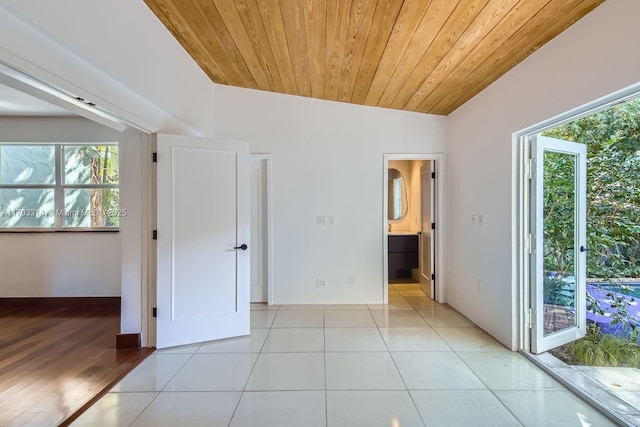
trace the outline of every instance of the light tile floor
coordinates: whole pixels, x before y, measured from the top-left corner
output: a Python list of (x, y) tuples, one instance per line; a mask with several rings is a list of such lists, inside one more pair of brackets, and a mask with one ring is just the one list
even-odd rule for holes
[(457, 312), (416, 294), (416, 285), (401, 284), (390, 286), (389, 305), (276, 306), (252, 305), (251, 336), (160, 350), (153, 354), (72, 424), (76, 426), (255, 426), (382, 427), (467, 426), (606, 426), (612, 424), (603, 416), (520, 355), (509, 351)]

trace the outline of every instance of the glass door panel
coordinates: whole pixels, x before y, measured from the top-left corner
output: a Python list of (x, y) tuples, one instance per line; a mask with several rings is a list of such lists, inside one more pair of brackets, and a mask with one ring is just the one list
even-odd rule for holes
[(532, 247), (532, 293), (531, 297), (532, 313), (532, 351), (536, 353), (545, 351), (584, 336), (586, 324), (586, 247), (586, 147), (580, 144), (538, 136), (531, 138), (533, 163), (536, 172), (532, 180), (532, 235), (534, 243)]

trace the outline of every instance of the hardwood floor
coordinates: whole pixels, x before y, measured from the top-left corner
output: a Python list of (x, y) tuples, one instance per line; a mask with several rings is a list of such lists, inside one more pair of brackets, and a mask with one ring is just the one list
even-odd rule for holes
[(151, 353), (150, 349), (116, 350), (116, 336), (120, 330), (120, 306), (90, 306), (86, 307), (36, 307), (24, 308), (0, 307), (0, 426), (50, 426), (68, 423), (75, 418), (74, 414), (88, 406)]

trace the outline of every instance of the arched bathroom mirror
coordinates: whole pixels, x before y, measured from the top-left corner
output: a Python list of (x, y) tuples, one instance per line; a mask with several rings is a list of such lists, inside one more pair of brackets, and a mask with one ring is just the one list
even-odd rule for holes
[(388, 220), (400, 220), (406, 215), (408, 208), (408, 203), (406, 185), (403, 177), (400, 171), (391, 167), (388, 171)]

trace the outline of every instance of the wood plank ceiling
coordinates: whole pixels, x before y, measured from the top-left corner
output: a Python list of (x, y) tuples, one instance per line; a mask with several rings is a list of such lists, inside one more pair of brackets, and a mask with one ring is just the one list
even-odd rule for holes
[(144, 0), (150, 8), (215, 83), (316, 98), (404, 110), (447, 115), (485, 88), (536, 50), (605, 0)]

